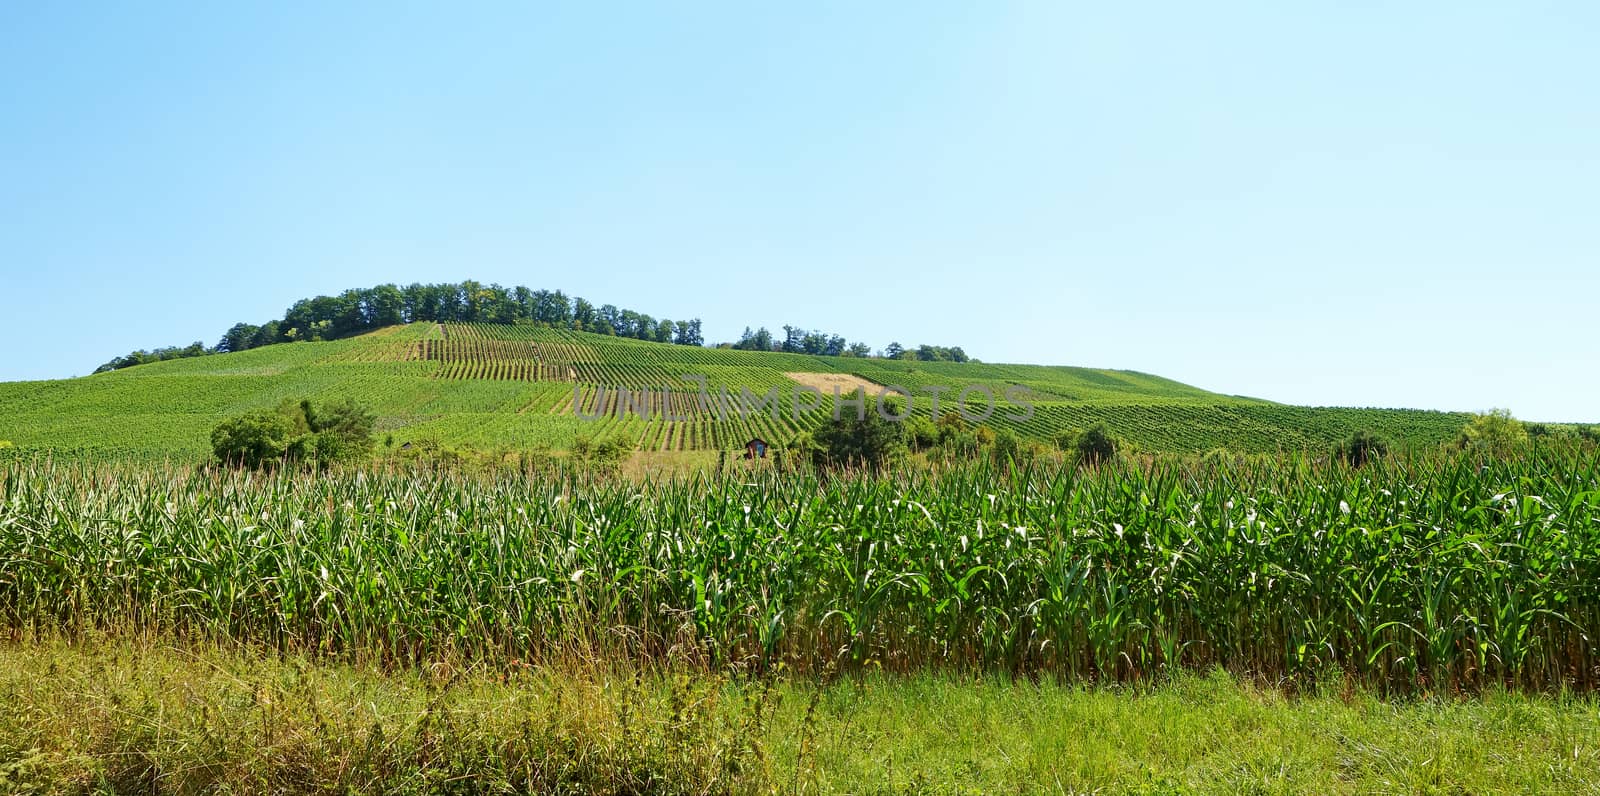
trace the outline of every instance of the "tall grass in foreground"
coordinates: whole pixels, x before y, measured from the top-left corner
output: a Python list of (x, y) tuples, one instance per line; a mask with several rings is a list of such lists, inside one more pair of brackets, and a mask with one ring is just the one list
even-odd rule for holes
[(1595, 687), (1600, 681), (1594, 631), (1600, 628), (1600, 460), (1594, 451), (1541, 450), (1507, 463), (1444, 455), (1398, 457), (1358, 470), (1300, 460), (1227, 464), (1117, 463), (1096, 469), (999, 470), (987, 464), (891, 476), (696, 478), (638, 484), (579, 475), (471, 477), (421, 471), (267, 475), (28, 462), (0, 464), (0, 622), (14, 634), (97, 631), (235, 639), (292, 650), (394, 664), (456, 658), (526, 661), (573, 653), (793, 671), (964, 668), (1094, 679), (1142, 679), (1178, 668), (1221, 667), (1265, 678), (1301, 678), (1338, 668), (1368, 683), (1399, 688)]
[(0, 792), (23, 794), (268, 794), (272, 796), (382, 794), (766, 795), (967, 796), (974, 794), (1411, 794), (1594, 793), (1600, 790), (1600, 702), (1581, 697), (1531, 698), (1487, 688), (1479, 698), (1382, 700), (1366, 690), (1337, 688), (1292, 697), (1217, 674), (1180, 674), (1150, 688), (1018, 687), (1001, 677), (864, 674), (822, 687), (805, 681), (596, 666), (416, 668), (385, 672), (254, 650), (112, 641), (101, 643), (0, 645)]

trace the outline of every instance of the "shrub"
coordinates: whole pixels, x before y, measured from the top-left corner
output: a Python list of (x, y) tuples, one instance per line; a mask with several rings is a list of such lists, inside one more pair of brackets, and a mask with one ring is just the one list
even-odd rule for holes
[(615, 470), (633, 449), (631, 444), (616, 436), (594, 438), (580, 437), (575, 440), (571, 452), (573, 460), (604, 470)]
[(907, 441), (913, 450), (928, 450), (940, 442), (940, 429), (928, 418), (918, 415), (908, 418), (905, 422), (905, 432)]
[(1458, 445), (1466, 449), (1471, 449), (1497, 457), (1509, 456), (1528, 443), (1529, 435), (1523, 423), (1515, 419), (1508, 409), (1493, 409), (1474, 416), (1464, 427), (1458, 440)]
[(994, 430), (987, 426), (980, 425), (973, 429), (972, 435), (979, 447), (991, 447), (995, 445), (996, 439), (996, 434)]
[(877, 470), (906, 451), (905, 430), (901, 424), (884, 418), (871, 410), (861, 416), (845, 413), (839, 419), (826, 422), (813, 433), (814, 448), (813, 459), (817, 465), (825, 467), (849, 465), (860, 465)]
[(1381, 438), (1366, 430), (1358, 430), (1343, 442), (1337, 450), (1337, 456), (1353, 467), (1360, 467), (1371, 461), (1387, 454), (1387, 445)]
[(803, 430), (795, 433), (788, 441), (787, 448), (798, 456), (814, 457), (820, 446), (816, 441), (814, 435), (809, 431)]
[(361, 459), (371, 452), (373, 445), (372, 433), (376, 418), (371, 412), (350, 400), (318, 409), (308, 400), (294, 401), (290, 399), (280, 403), (276, 410), (251, 412), (225, 421), (214, 428), (211, 437), (213, 454), (222, 463), (259, 469), (287, 461), (325, 466), (334, 462)]
[(1069, 452), (1074, 450), (1077, 439), (1080, 433), (1079, 429), (1068, 428), (1056, 433), (1051, 439), (1058, 450), (1065, 452)]
[(318, 461), (326, 462), (361, 459), (369, 455), (373, 448), (373, 431), (376, 419), (372, 413), (352, 400), (348, 400), (315, 410), (308, 400), (301, 403), (309, 427), (315, 440), (314, 451)]
[(971, 425), (957, 412), (946, 412), (939, 417), (936, 423), (937, 439), (938, 444), (945, 445), (963, 436), (971, 433)]
[(1073, 448), (1079, 461), (1093, 465), (1102, 463), (1112, 458), (1116, 452), (1116, 443), (1109, 431), (1103, 424), (1099, 424), (1084, 431), (1076, 437)]
[(1008, 429), (1002, 429), (995, 433), (993, 444), (994, 457), (999, 462), (1011, 461), (1023, 461), (1026, 452), (1018, 436)]
[(279, 412), (263, 410), (249, 413), (226, 420), (214, 428), (211, 434), (212, 450), (217, 459), (225, 464), (260, 469), (284, 460), (296, 438), (296, 430), (292, 420)]

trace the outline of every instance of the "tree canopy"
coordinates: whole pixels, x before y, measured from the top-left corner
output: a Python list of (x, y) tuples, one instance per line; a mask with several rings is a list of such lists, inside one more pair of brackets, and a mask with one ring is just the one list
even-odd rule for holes
[[(906, 431), (903, 425), (880, 416), (877, 412), (870, 409), (863, 414), (845, 412), (837, 419), (826, 422), (810, 436), (806, 446), (810, 448), (814, 462), (820, 467), (862, 466), (878, 470), (906, 451)], [(859, 389), (854, 397), (870, 402)]]
[[(746, 326), (738, 341), (725, 346), (735, 350), (767, 351), (832, 356), (871, 357), (871, 347), (865, 343), (851, 343), (840, 335), (784, 324), (781, 335), (774, 334), (765, 327), (754, 329)], [(970, 360), (961, 347), (921, 345), (912, 351), (893, 341), (880, 354), (880, 358), (922, 361), (939, 361), (966, 362)]]
[(682, 321), (656, 321), (650, 315), (606, 304), (598, 308), (586, 299), (568, 296), (558, 290), (534, 290), (520, 286), (511, 288), (469, 280), (460, 283), (395, 285), (385, 284), (370, 288), (347, 290), (336, 296), (318, 296), (297, 301), (278, 319), (259, 325), (241, 322), (229, 328), (213, 348), (196, 342), (188, 346), (135, 351), (99, 366), (97, 373), (162, 360), (240, 351), (281, 342), (336, 339), (408, 322), (475, 322), (504, 323), (527, 322), (547, 327), (600, 333), (673, 344), (698, 346), (704, 344), (700, 318)]
[(1487, 412), (1473, 416), (1463, 429), (1458, 441), (1460, 447), (1479, 451), (1497, 457), (1509, 456), (1528, 442), (1529, 436), (1524, 424), (1515, 418), (1508, 409), (1492, 409)]
[[(340, 339), (388, 326), (412, 322), (519, 323), (688, 346), (705, 346), (701, 319), (672, 320), (609, 304), (597, 305), (581, 297), (570, 297), (559, 290), (535, 290), (520, 286), (511, 288), (469, 280), (459, 283), (395, 285), (387, 284), (298, 300), (281, 317), (258, 325), (240, 321), (225, 331), (215, 346), (209, 347), (198, 341), (188, 346), (133, 351), (99, 366), (97, 373), (163, 360), (243, 351), (275, 343)], [(738, 342), (727, 345), (735, 349), (837, 356), (870, 357), (871, 347), (864, 343), (850, 343), (841, 335), (784, 325), (780, 337), (763, 327), (753, 331), (747, 327)], [(908, 350), (892, 342), (881, 356), (926, 361), (970, 361), (962, 348), (927, 345)]]
[(213, 454), (223, 464), (261, 469), (288, 463), (313, 464), (319, 466), (365, 458), (372, 451), (375, 417), (368, 409), (350, 400), (318, 407), (308, 399), (296, 402), (288, 398), (274, 410), (258, 410), (228, 419), (215, 427), (211, 435)]
[(1387, 454), (1387, 444), (1378, 436), (1367, 430), (1359, 430), (1341, 443), (1337, 451), (1338, 456), (1352, 467), (1360, 467)]

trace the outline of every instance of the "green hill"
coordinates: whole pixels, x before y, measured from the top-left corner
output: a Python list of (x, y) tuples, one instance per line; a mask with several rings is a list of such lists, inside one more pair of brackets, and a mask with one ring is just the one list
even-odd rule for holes
[[(222, 417), (273, 406), (286, 398), (355, 399), (371, 406), (380, 415), (379, 431), (397, 444), (427, 441), (489, 449), (564, 449), (580, 437), (617, 436), (644, 450), (732, 449), (756, 435), (779, 443), (827, 416), (833, 385), (900, 385), (916, 395), (916, 411), (926, 413), (933, 389), (944, 388), (942, 411), (948, 412), (957, 393), (968, 389), (972, 411), (984, 411), (983, 388), (994, 392), (998, 407), (986, 425), (1011, 429), (1030, 439), (1048, 439), (1063, 430), (1104, 423), (1117, 435), (1153, 451), (1202, 451), (1220, 446), (1239, 451), (1322, 448), (1360, 428), (1372, 429), (1397, 444), (1432, 444), (1453, 436), (1465, 416), (1430, 411), (1296, 407), (1214, 393), (1138, 372), (1070, 367), (891, 360), (719, 349), (657, 343), (520, 324), (438, 324), (417, 322), (336, 341), (283, 343), (233, 353), (157, 362), (71, 380), (0, 383), (0, 436), (22, 450), (143, 457), (202, 457), (208, 452), (208, 432)], [(724, 400), (724, 388), (737, 405), (741, 387), (759, 398), (776, 389), (781, 410), (740, 417)], [(792, 395), (802, 383), (827, 393), (823, 410), (792, 415)], [(1007, 395), (1032, 401), (1032, 418), (1006, 399)], [(684, 375), (704, 375), (708, 388), (705, 398)]]

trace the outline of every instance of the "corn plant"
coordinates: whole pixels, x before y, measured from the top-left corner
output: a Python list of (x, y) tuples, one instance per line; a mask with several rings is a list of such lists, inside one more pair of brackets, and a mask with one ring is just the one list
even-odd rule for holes
[(25, 459), (0, 463), (0, 621), (16, 636), (90, 631), (198, 636), (396, 664), (452, 658), (533, 660), (574, 653), (787, 671), (967, 669), (1072, 679), (1141, 680), (1182, 668), (1218, 667), (1274, 680), (1316, 677), (1333, 669), (1386, 688), (1473, 688), (1492, 683), (1535, 689), (1595, 687), (1600, 619), (1600, 459), (1592, 449), (1559, 448), (1488, 462), (1463, 454), (1395, 455), (1357, 470), (1308, 458), (1114, 461), (1096, 469), (1004, 467), (982, 463), (881, 475), (758, 472), (634, 482), (579, 472), (468, 474), (409, 468), (326, 474), (267, 474)]

